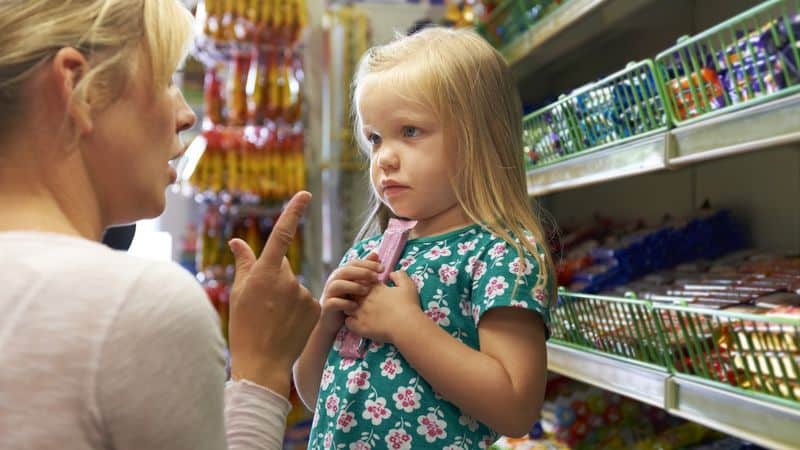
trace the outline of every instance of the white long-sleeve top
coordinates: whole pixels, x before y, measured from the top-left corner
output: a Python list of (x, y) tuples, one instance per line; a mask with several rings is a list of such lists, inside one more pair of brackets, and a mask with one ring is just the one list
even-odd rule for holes
[(203, 291), (190, 274), (175, 264), (146, 261), (88, 240), (54, 234), (34, 232), (0, 232), (0, 450), (93, 449), (207, 450), (238, 449), (277, 449), (281, 447), (289, 401), (274, 392), (246, 382), (231, 383), (225, 388), (224, 345), (216, 316)]

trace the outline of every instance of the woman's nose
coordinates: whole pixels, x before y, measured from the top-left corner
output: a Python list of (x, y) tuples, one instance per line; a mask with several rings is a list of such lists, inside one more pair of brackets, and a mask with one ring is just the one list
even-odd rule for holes
[(197, 116), (186, 101), (182, 93), (178, 92), (178, 110), (176, 118), (176, 132), (181, 132), (192, 128), (197, 123)]

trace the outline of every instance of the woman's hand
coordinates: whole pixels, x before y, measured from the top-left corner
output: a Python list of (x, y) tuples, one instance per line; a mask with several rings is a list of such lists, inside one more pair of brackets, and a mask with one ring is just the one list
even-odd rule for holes
[(276, 223), (260, 257), (256, 259), (254, 253), (244, 241), (236, 238), (229, 243), (235, 257), (236, 272), (231, 294), (229, 332), (232, 379), (245, 379), (271, 389), (288, 398), (291, 378), (291, 367), (300, 354), (320, 315), (320, 306), (310, 293), (296, 278), (285, 255), (292, 241), (301, 218), (312, 197), (308, 192), (298, 192), (290, 201)]

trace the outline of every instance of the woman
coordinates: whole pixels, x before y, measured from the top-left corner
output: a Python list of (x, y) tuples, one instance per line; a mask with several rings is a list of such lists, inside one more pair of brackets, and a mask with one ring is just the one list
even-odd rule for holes
[(280, 448), (286, 414), (291, 369), (319, 315), (319, 305), (293, 275), (284, 255), (311, 195), (301, 192), (292, 199), (258, 261), (244, 241), (231, 241), (238, 268), (231, 301), (230, 340), (232, 379), (224, 388), (224, 347), (215, 316), (202, 290), (190, 275), (172, 263), (145, 262), (97, 243), (106, 227), (160, 214), (165, 204), (164, 188), (176, 179), (168, 163), (183, 153), (178, 133), (191, 127), (197, 119), (170, 80), (192, 37), (191, 15), (175, 0), (0, 0), (0, 175), (0, 307), (5, 312), (0, 321), (0, 449), (167, 449)]

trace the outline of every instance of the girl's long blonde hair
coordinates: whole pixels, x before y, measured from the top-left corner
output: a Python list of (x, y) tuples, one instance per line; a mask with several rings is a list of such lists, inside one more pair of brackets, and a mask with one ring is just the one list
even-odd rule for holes
[(2, 0), (0, 4), (0, 103), (0, 136), (15, 128), (14, 120), (23, 117), (26, 108), (23, 85), (33, 76), (38, 66), (49, 59), (61, 48), (72, 47), (86, 55), (91, 67), (82, 77), (75, 90), (73, 101), (86, 100), (94, 111), (100, 111), (119, 97), (131, 75), (136, 52), (144, 48), (156, 90), (165, 86), (188, 51), (193, 30), (191, 13), (176, 0)]
[[(542, 226), (528, 198), (523, 156), (522, 133), (522, 106), (509, 67), (500, 54), (473, 31), (461, 29), (428, 28), (410, 36), (401, 37), (386, 45), (372, 48), (362, 57), (353, 84), (355, 134), (362, 149), (368, 155), (369, 144), (364, 141), (357, 105), (359, 85), (366, 76), (378, 75), (392, 78), (385, 85), (397, 89), (402, 95), (431, 109), (442, 120), (445, 131), (453, 138), (455, 168), (451, 178), (459, 204), (473, 221), (481, 224), (513, 246), (523, 261), (523, 247), (537, 260), (541, 277), (551, 277), (553, 265)], [(359, 240), (384, 231), (392, 213), (376, 196), (373, 190), (371, 197), (371, 210), (358, 236)], [(554, 304), (556, 290), (550, 289), (549, 305)], [(531, 234), (534, 242), (526, 239), (527, 232)]]

